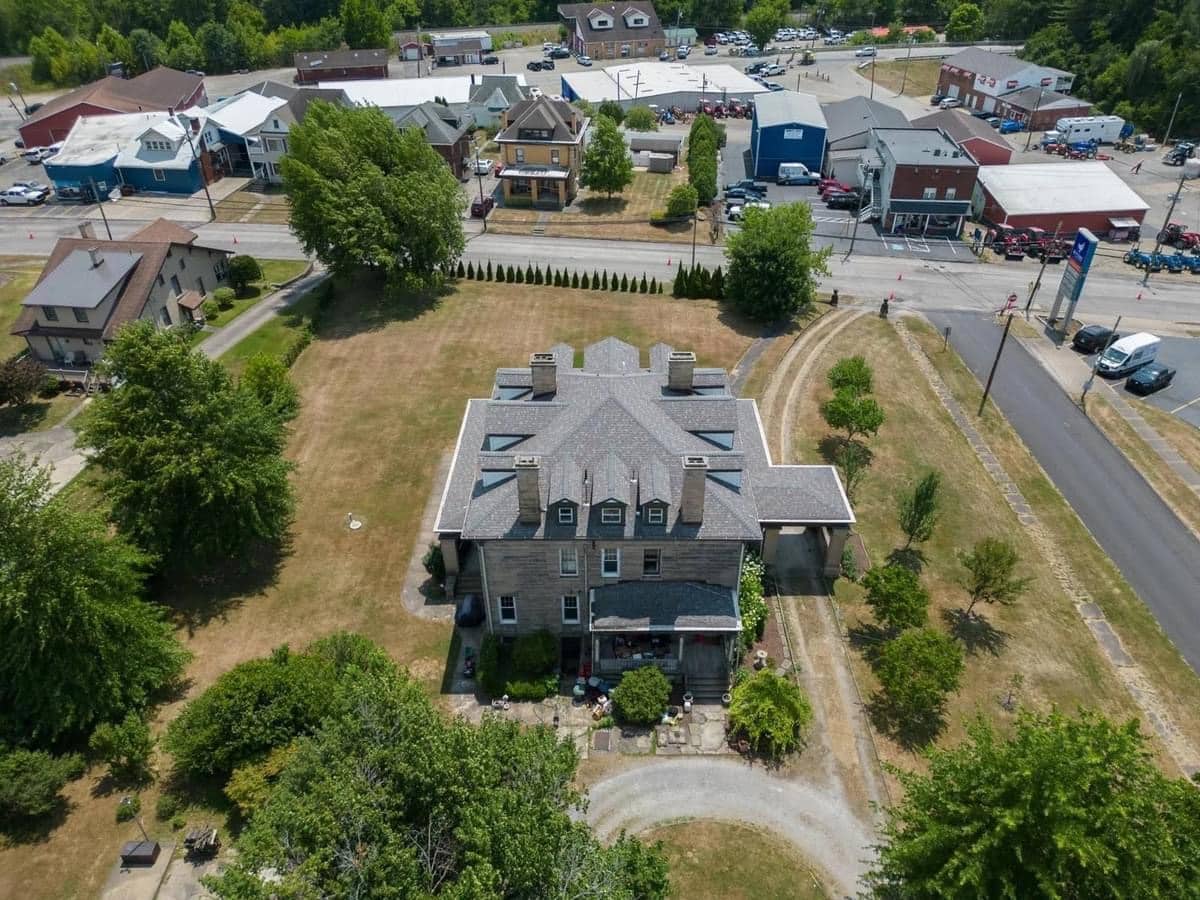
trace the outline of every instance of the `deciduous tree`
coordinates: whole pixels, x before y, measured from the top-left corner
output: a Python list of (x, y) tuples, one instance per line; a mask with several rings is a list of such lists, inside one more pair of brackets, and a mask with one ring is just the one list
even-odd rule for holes
[(689, 184), (681, 184), (673, 188), (668, 197), (666, 211), (667, 217), (676, 218), (692, 215), (696, 212), (698, 198), (696, 188)]
[(831, 389), (835, 391), (845, 388), (849, 389), (859, 396), (871, 393), (873, 382), (873, 371), (871, 367), (862, 356), (854, 356), (841, 359), (832, 366), (827, 374), (827, 381)]
[(94, 460), (107, 473), (102, 487), (111, 504), (113, 518), (127, 535), (165, 567), (192, 569), (230, 560), (245, 559), (258, 542), (279, 542), (290, 523), (293, 499), (288, 476), (292, 465), (283, 458), (285, 434), (281, 419), (248, 390), (239, 390), (220, 364), (189, 348), (187, 334), (176, 330), (160, 331), (151, 322), (139, 321), (124, 326), (105, 353), (104, 372), (122, 383), (121, 389), (98, 396), (81, 430), (81, 440), (94, 450)]
[(790, 5), (782, 0), (757, 0), (745, 15), (744, 28), (751, 36), (757, 46), (764, 49), (773, 38), (776, 32), (786, 23)]
[(0, 405), (7, 403), (17, 405), (26, 404), (43, 385), (47, 377), (45, 367), (31, 356), (23, 356), (6, 360), (0, 364)]
[(242, 254), (231, 257), (228, 266), (228, 280), (233, 289), (240, 295), (244, 295), (250, 283), (263, 277), (261, 267), (257, 259), (249, 255)]
[(729, 726), (731, 730), (744, 732), (755, 750), (764, 750), (774, 757), (780, 757), (798, 748), (813, 717), (812, 709), (805, 695), (791, 679), (765, 669), (750, 676), (734, 687), (729, 712)]
[(142, 782), (150, 776), (150, 757), (153, 751), (154, 741), (147, 723), (139, 713), (130, 711), (119, 723), (101, 723), (89, 738), (89, 748), (99, 759), (108, 764), (111, 776), (119, 781)]
[(607, 196), (622, 192), (633, 180), (633, 165), (627, 148), (615, 121), (602, 114), (593, 123), (592, 134), (583, 158), (580, 180), (581, 185), (592, 190), (605, 192)]
[(885, 420), (885, 414), (873, 397), (857, 395), (853, 388), (841, 388), (835, 392), (834, 396), (822, 404), (821, 413), (827, 425), (846, 432), (846, 441), (851, 442), (861, 435), (875, 435)]
[(950, 15), (945, 31), (946, 40), (958, 42), (969, 42), (978, 40), (984, 36), (985, 23), (982, 9), (974, 3), (968, 2), (963, 2), (954, 7)]
[(340, 19), (347, 45), (352, 49), (360, 49), (389, 48), (391, 44), (391, 33), (392, 29), (389, 17), (377, 0), (342, 0), (340, 11)]
[(739, 311), (751, 318), (771, 322), (789, 320), (812, 302), (818, 277), (828, 274), (827, 261), (831, 252), (829, 247), (814, 251), (811, 244), (814, 227), (810, 206), (803, 203), (780, 205), (769, 210), (752, 209), (747, 211), (741, 229), (728, 237), (726, 247), (728, 262), (724, 285), (725, 295)]
[(623, 123), (625, 128), (632, 131), (646, 132), (658, 130), (658, 123), (653, 111), (647, 106), (639, 105), (631, 108), (625, 115)]
[(939, 472), (931, 471), (918, 481), (911, 491), (901, 495), (899, 502), (898, 516), (900, 526), (907, 538), (906, 549), (914, 542), (924, 542), (931, 537), (939, 515), (941, 482)]
[(1028, 577), (1017, 577), (1015, 573), (1019, 560), (1016, 548), (1002, 539), (986, 538), (977, 542), (970, 553), (960, 553), (959, 558), (966, 571), (964, 585), (971, 598), (965, 614), (971, 615), (976, 604), (981, 601), (991, 604), (1012, 605), (1027, 589), (1032, 580)]
[(299, 397), (298, 392), (289, 375), (288, 369), (279, 357), (272, 354), (261, 353), (253, 356), (248, 360), (239, 381), (239, 387), (248, 391), (269, 411), (275, 415), (282, 421), (289, 421), (297, 416), (299, 409)]
[(926, 622), (930, 600), (929, 594), (923, 587), (917, 574), (907, 567), (895, 564), (870, 568), (860, 581), (867, 591), (866, 602), (872, 609), (874, 617), (885, 627), (893, 631), (923, 626)]
[(876, 673), (883, 689), (882, 702), (899, 728), (916, 728), (927, 733), (940, 718), (947, 695), (957, 690), (964, 666), (962, 646), (947, 635), (929, 628), (911, 628), (884, 644), (880, 652)]
[(62, 801), (60, 792), (70, 778), (80, 775), (84, 767), (80, 758), (72, 756), (56, 758), (45, 752), (16, 749), (0, 753), (0, 822), (10, 822), (36, 818), (52, 812)]

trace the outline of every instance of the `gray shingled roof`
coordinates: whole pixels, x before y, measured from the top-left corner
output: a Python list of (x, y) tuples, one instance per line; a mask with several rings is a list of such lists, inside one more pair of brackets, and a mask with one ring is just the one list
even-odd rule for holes
[(432, 101), (427, 101), (412, 108), (399, 118), (396, 123), (398, 128), (416, 127), (422, 129), (430, 145), (454, 145), (474, 126), (474, 118), (469, 113), (461, 116), (448, 108)]
[[(559, 4), (556, 11), (563, 20), (580, 20), (585, 41), (623, 42), (638, 41), (653, 41), (664, 37), (664, 31), (652, 2), (640, 3), (636, 2), (614, 3), (589, 3)], [(623, 13), (634, 8), (647, 16), (647, 25), (637, 28), (626, 26)], [(596, 29), (591, 27), (589, 17), (594, 10), (605, 13), (612, 19), (612, 27), (607, 29)]]
[(520, 137), (520, 131), (528, 129), (550, 131), (552, 136), (546, 140), (557, 142), (574, 142), (577, 136), (570, 125), (574, 112), (570, 105), (560, 100), (554, 100), (543, 96), (536, 98), (522, 101), (510, 107), (507, 114), (508, 126), (496, 136), (496, 140), (501, 142), (527, 140)]
[(1005, 102), (1022, 109), (1031, 111), (1035, 109), (1041, 110), (1045, 109), (1091, 107), (1093, 104), (1081, 98), (1037, 87), (1030, 86), (1012, 91), (1001, 95), (999, 99)]
[(1002, 147), (1011, 151), (1011, 147), (997, 131), (981, 119), (957, 110), (942, 110), (912, 121), (915, 128), (936, 129), (940, 128), (955, 141), (961, 144), (968, 140), (979, 139)]
[(75, 249), (51, 272), (34, 287), (22, 302), (26, 306), (49, 306), (94, 309), (119, 286), (123, 283), (141, 260), (143, 254), (134, 252), (128, 253), (109, 252), (102, 242), (97, 242), (100, 264), (93, 266), (90, 252), (85, 249)]
[(982, 74), (999, 79), (1014, 75), (1032, 66), (1031, 62), (1020, 59), (1010, 54), (1000, 54), (978, 47), (969, 47), (945, 59), (943, 63), (977, 74)]
[[(530, 369), (498, 369), (492, 398), (469, 400), (435, 530), (461, 534), (465, 539), (626, 537), (651, 536), (660, 540), (758, 540), (763, 522), (848, 524), (855, 521), (835, 471), (830, 466), (772, 467), (754, 402), (733, 397), (722, 369), (695, 369), (693, 387), (723, 387), (721, 395), (668, 391), (666, 359), (672, 348), (659, 344), (650, 350), (652, 369), (640, 368), (638, 349), (611, 337), (584, 349), (585, 367), (573, 368), (574, 349), (557, 345), (556, 393), (533, 398), (528, 392), (515, 399), (504, 399), (503, 387), (527, 388), (531, 380)], [(563, 499), (580, 505), (581, 512), (572, 525), (559, 525), (556, 514), (544, 511), (540, 525), (518, 523), (516, 478), (484, 485), (482, 470), (512, 471), (515, 455), (537, 457), (543, 509)], [(706, 455), (711, 472), (742, 471), (740, 489), (707, 478), (702, 523), (688, 525), (679, 520), (684, 455)], [(623, 525), (601, 525), (593, 504), (612, 497), (629, 503)], [(640, 506), (654, 499), (668, 503), (665, 524), (651, 526), (640, 513)], [(497, 452), (483, 449), (487, 435), (526, 435), (519, 444)], [(695, 435), (697, 431), (733, 432), (732, 449), (726, 451)]]
[(637, 631), (740, 630), (740, 616), (734, 588), (697, 582), (679, 582), (629, 581), (593, 588), (591, 602), (592, 630), (620, 632)]
[[(469, 96), (470, 102), (486, 105), (490, 108), (506, 108), (527, 98), (526, 89), (521, 86), (516, 75), (483, 75), (471, 90)], [(503, 105), (493, 105), (501, 101)]]
[(899, 109), (865, 97), (857, 96), (840, 101), (822, 104), (821, 108), (826, 120), (826, 140), (831, 144), (875, 128), (907, 128), (910, 122)]

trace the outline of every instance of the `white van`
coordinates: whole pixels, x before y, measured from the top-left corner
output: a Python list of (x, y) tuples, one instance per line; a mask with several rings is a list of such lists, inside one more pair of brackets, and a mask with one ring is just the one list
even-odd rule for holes
[(1111, 345), (1098, 360), (1097, 371), (1102, 375), (1109, 377), (1119, 377), (1130, 373), (1155, 360), (1161, 342), (1159, 338), (1144, 331), (1120, 339)]
[(780, 164), (777, 176), (777, 184), (782, 185), (810, 185), (819, 183), (819, 178), (811, 173), (807, 166), (801, 163), (784, 163)]

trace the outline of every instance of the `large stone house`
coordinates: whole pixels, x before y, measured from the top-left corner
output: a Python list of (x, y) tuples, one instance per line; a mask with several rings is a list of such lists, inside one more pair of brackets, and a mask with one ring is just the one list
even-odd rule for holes
[(36, 284), (22, 302), (22, 310), (10, 332), (25, 338), (30, 354), (61, 380), (86, 383), (92, 379), (91, 370), (122, 325), (143, 318), (163, 328), (200, 320), (204, 298), (227, 280), (229, 251), (197, 245), (195, 232), (160, 218), (124, 240), (105, 241), (97, 238), (91, 221), (79, 224), (79, 238), (59, 238)]
[(435, 524), (452, 595), (476, 594), (485, 602), (487, 630), (504, 638), (545, 629), (559, 637), (564, 669), (615, 675), (642, 665), (656, 665), (694, 690), (725, 690), (741, 626), (738, 591), (742, 560), (752, 548), (774, 563), (784, 528), (805, 529), (818, 540), (825, 573), (836, 573), (854, 516), (836, 470), (830, 466), (785, 466), (772, 463), (755, 402), (733, 396), (725, 370), (697, 367), (695, 355), (658, 344), (650, 350), (650, 368), (641, 368), (638, 349), (611, 337), (585, 348), (582, 368), (574, 367), (574, 349), (564, 344), (531, 356), (528, 368), (499, 368), (490, 398), (469, 400)]
[(499, 174), (505, 206), (528, 205), (561, 209), (573, 200), (577, 192), (585, 136), (589, 120), (567, 102), (543, 97), (517, 102), (502, 114), (500, 131), (496, 138), (501, 151), (503, 165)]
[(655, 57), (666, 47), (666, 36), (652, 2), (630, 2), (626, 3), (587, 3), (559, 4), (558, 9), (559, 17), (568, 32), (568, 45), (573, 52), (596, 58), (628, 58)]

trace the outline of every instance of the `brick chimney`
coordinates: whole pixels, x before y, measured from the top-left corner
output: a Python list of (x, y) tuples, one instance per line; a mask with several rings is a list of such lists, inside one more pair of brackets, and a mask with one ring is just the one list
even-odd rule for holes
[(91, 262), (91, 267), (94, 268), (99, 267), (104, 261), (103, 257), (98, 247), (92, 247), (88, 249)]
[(708, 461), (707, 457), (699, 455), (688, 455), (683, 457), (683, 481), (680, 506), (680, 520), (686, 524), (698, 524), (703, 521), (703, 517)]
[(557, 388), (556, 381), (557, 359), (553, 353), (542, 352), (531, 354), (530, 365), (532, 379), (532, 396), (555, 394)]
[(693, 380), (696, 358), (694, 353), (689, 351), (671, 351), (668, 356), (668, 389), (676, 391), (690, 391), (693, 387)]
[(517, 484), (519, 521), (524, 524), (538, 525), (541, 520), (540, 475), (540, 459), (535, 456), (517, 456), (514, 461)]
[(78, 224), (78, 229), (80, 234), (83, 239), (95, 239), (96, 236), (93, 223), (89, 221), (83, 221)]

